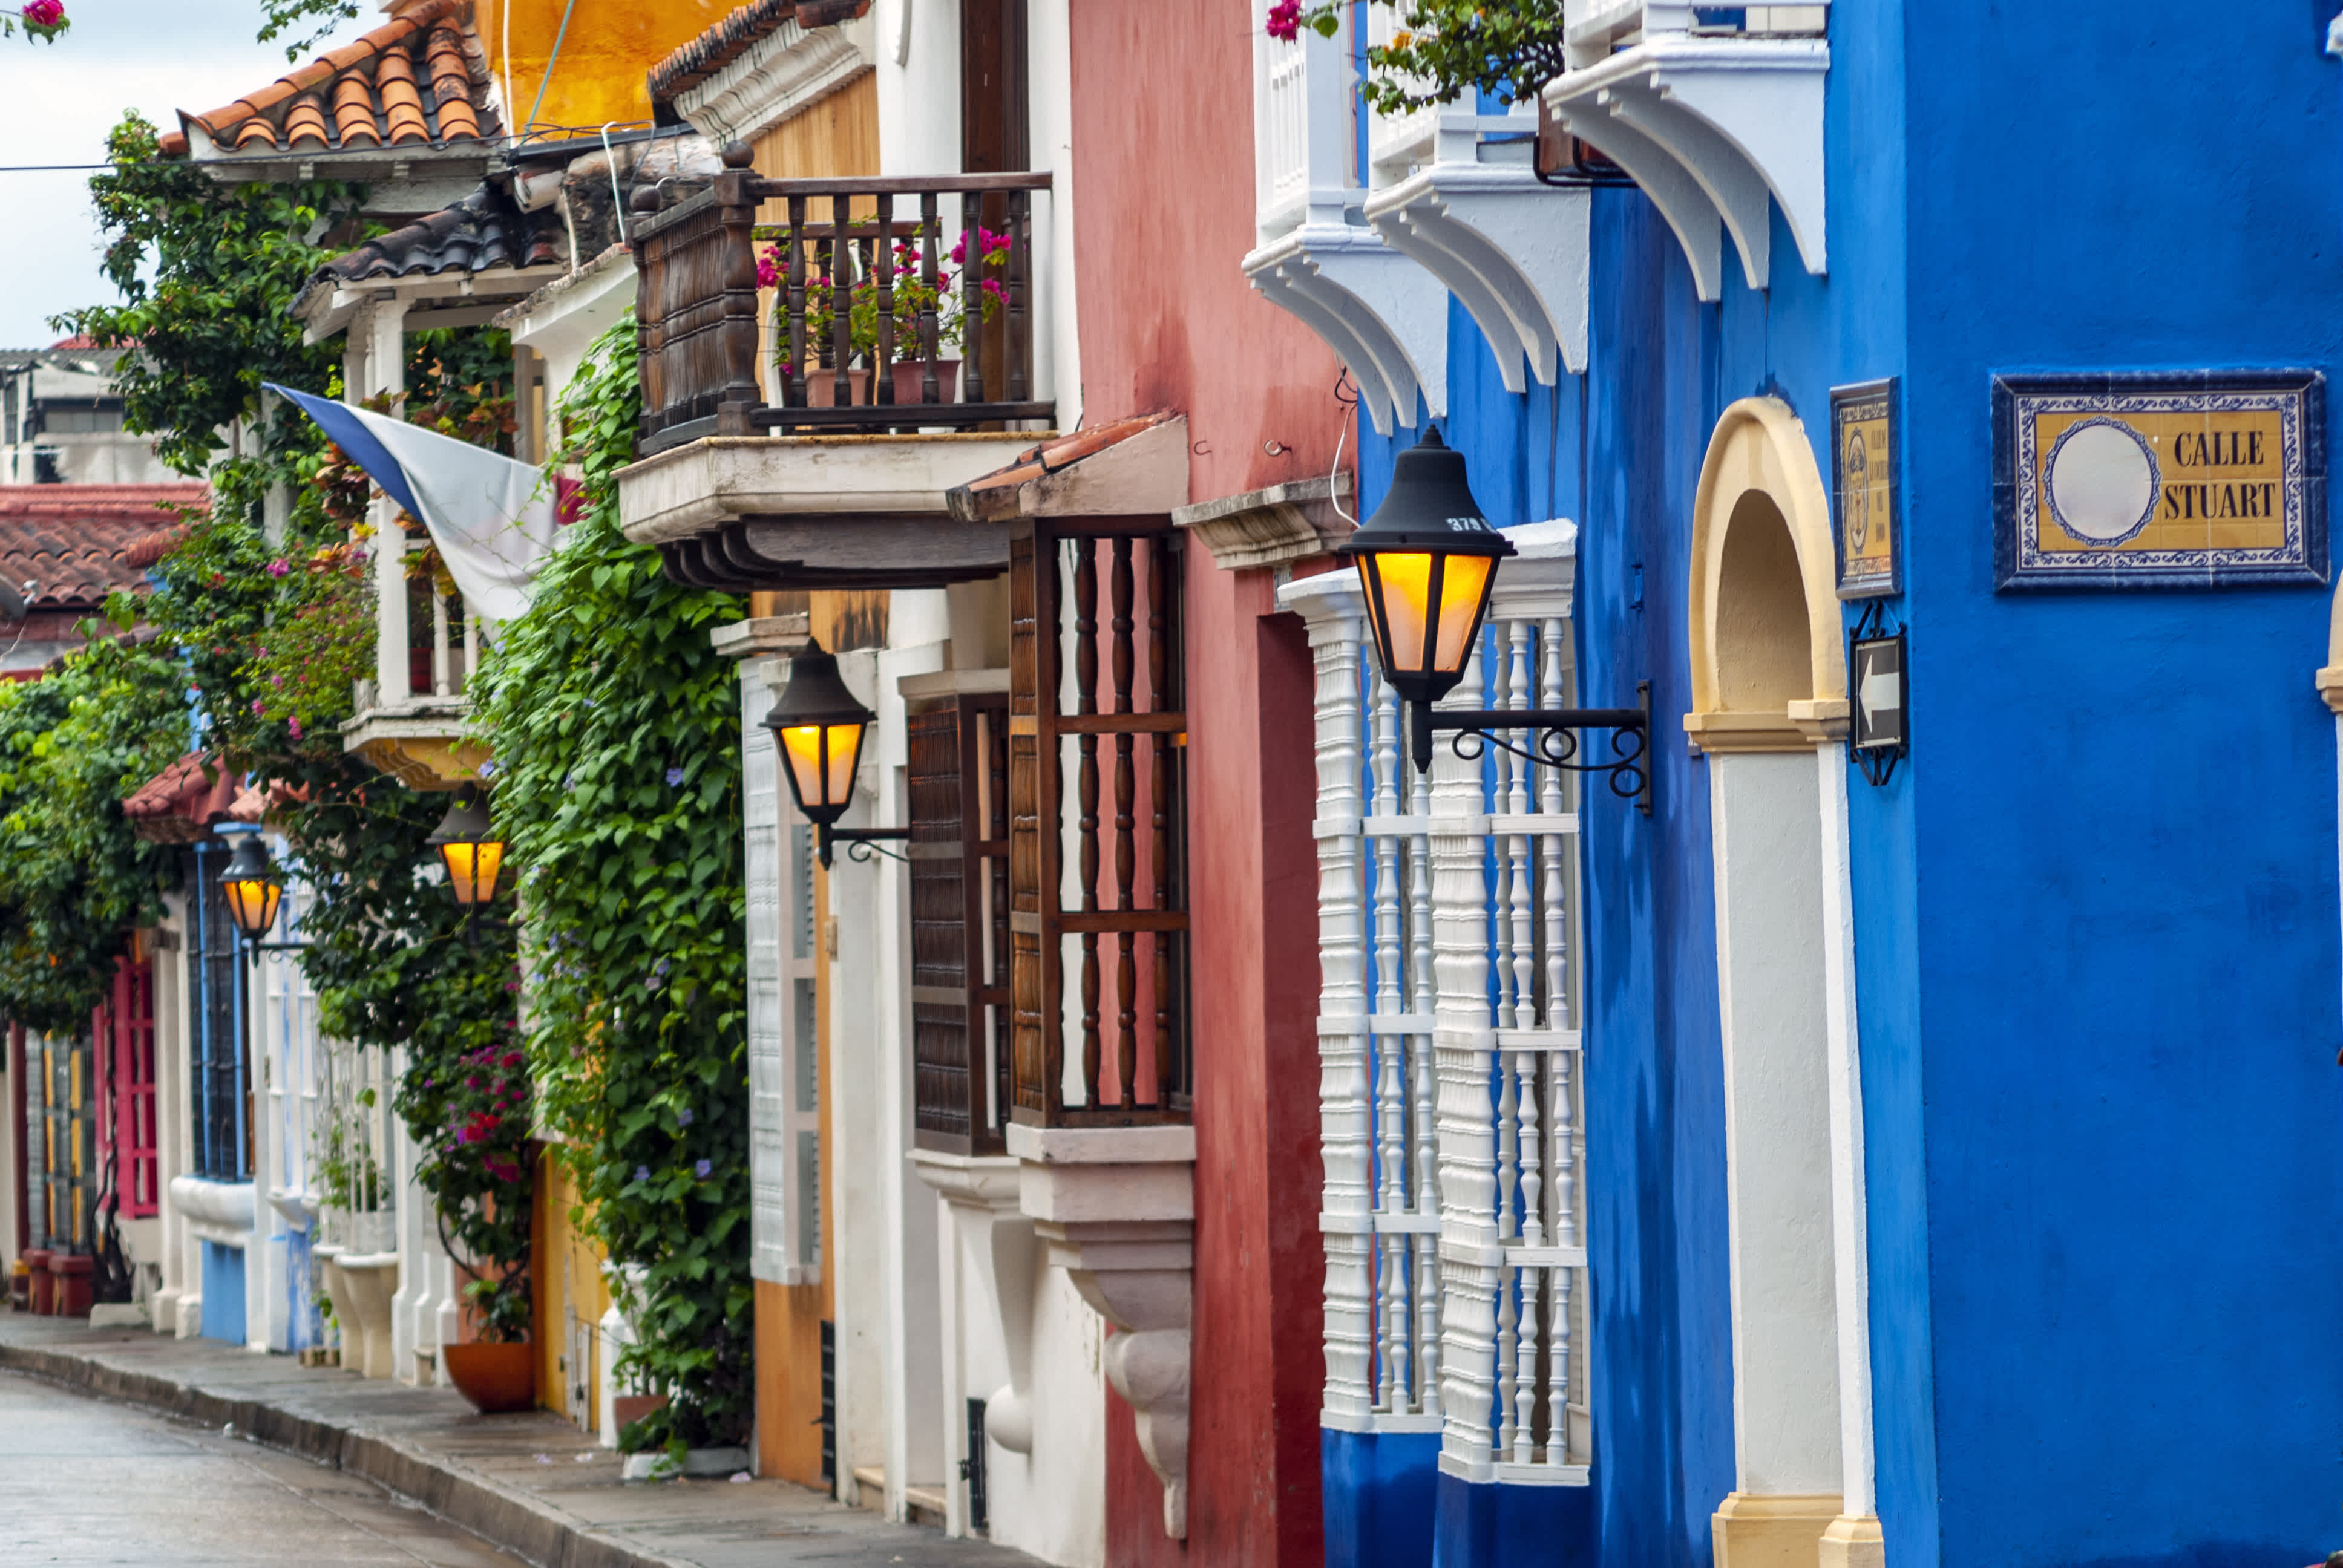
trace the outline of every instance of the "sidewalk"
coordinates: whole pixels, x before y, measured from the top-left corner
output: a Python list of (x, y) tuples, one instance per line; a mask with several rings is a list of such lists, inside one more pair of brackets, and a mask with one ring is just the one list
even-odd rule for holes
[(896, 1523), (782, 1481), (621, 1483), (618, 1459), (566, 1421), (544, 1412), (483, 1418), (451, 1390), (373, 1382), (204, 1340), (182, 1341), (133, 1330), (92, 1330), (77, 1320), (35, 1317), (0, 1309), (0, 1370), (47, 1378), (80, 1392), (155, 1408), (217, 1429), (233, 1422), (236, 1432), (373, 1481), (543, 1568), (733, 1568), (816, 1562), (842, 1568), (900, 1563), (910, 1568), (1031, 1568), (1036, 1560), (1005, 1548)]

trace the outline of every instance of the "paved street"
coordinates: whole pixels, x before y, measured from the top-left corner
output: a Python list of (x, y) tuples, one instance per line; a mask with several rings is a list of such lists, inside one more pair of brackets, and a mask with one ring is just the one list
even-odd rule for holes
[(431, 1564), (437, 1568), (479, 1568), (520, 1563), (358, 1477), (213, 1431), (64, 1390), (17, 1374), (0, 1372), (0, 1508), (12, 1562), (139, 1564), (186, 1568), (220, 1564)]

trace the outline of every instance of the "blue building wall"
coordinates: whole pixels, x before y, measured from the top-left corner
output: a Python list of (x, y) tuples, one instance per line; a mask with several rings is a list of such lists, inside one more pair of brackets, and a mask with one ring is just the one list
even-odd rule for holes
[(203, 1337), (241, 1345), (246, 1339), (246, 1259), (244, 1250), (207, 1240), (201, 1242), (201, 1306), (200, 1331)]
[(2202, 7), (2157, 3), (2029, 8), (2020, 27), (1929, 6), (1910, 9), (1911, 188), (1910, 478), (1914, 835), (1918, 939), (1908, 970), (1875, 972), (1863, 1000), (1867, 1022), (1883, 986), (1916, 994), (1919, 1019), (1942, 1562), (1948, 1564), (2303, 1563), (2343, 1542), (2343, 1346), (2331, 1305), (2343, 1273), (2343, 1188), (2338, 1185), (2338, 953), (2334, 721), (2308, 687), (2327, 651), (2328, 593), (2310, 587), (2204, 592), (1995, 596), (1989, 558), (1987, 376), (1999, 370), (2310, 366), (2334, 375), (2338, 335), (2337, 68), (2301, 5)]
[[(1889, 605), (1911, 633), (1913, 756), (1883, 788), (1850, 777), (1849, 829), (1865, 1119), (1877, 1502), (1893, 1568), (2305, 1563), (2343, 1541), (2343, 1342), (2333, 1303), (2343, 1272), (2336, 1046), (2343, 1044), (2334, 721), (2308, 684), (2327, 650), (2324, 588), (2009, 596), (1993, 591), (1988, 378), (2001, 371), (2309, 366), (2333, 375), (2343, 328), (2337, 65), (2318, 53), (2325, 6), (2236, 6), (2211, 35), (2199, 6), (2095, 3), (2035, 9), (1835, 5), (1826, 120), (1830, 276), (1808, 276), (1777, 212), (1771, 291), (1749, 290), (1728, 243), (1723, 302), (1699, 305), (1675, 237), (1636, 191), (1594, 193), (1591, 374), (1519, 397), (1503, 392), (1477, 328), (1452, 308), (1448, 441), (1466, 452), (1478, 498), (1502, 525), (1566, 515), (1581, 522), (1577, 600), (1581, 700), (1609, 705), (1654, 682), (1654, 815), (1591, 798), (1584, 825), (1588, 1160), (1597, 1456), (1584, 1520), (1559, 1517), (1534, 1550), (1503, 1549), (1487, 1533), (1504, 1505), (1442, 1482), (1431, 1522), (1443, 1563), (1708, 1563), (1710, 1513), (1735, 1485), (1724, 1128), (1707, 769), (1677, 729), (1690, 704), (1686, 616), (1694, 491), (1711, 429), (1730, 401), (1770, 393), (1801, 416), (1826, 478), (1829, 387), (1892, 375), (1903, 378), (1907, 594)], [(1361, 515), (1379, 502), (1405, 434), (1361, 441)], [(1351, 1438), (1330, 1446), (1329, 1511), (1372, 1471)], [(1403, 1531), (1358, 1562), (1425, 1561)]]

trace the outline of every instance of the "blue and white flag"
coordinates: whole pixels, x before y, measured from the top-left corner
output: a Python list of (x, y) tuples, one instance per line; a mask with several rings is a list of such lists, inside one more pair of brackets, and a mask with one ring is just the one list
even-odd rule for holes
[(511, 620), (527, 608), (535, 576), (558, 538), (554, 488), (538, 467), (387, 416), (265, 382), (268, 389), (293, 400), (398, 505), (425, 525), (470, 609), (497, 620)]

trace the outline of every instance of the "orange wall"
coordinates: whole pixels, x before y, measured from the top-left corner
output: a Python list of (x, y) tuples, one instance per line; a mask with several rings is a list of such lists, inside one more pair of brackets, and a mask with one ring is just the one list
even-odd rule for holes
[[(668, 0), (664, 5), (618, 4), (599, 0), (476, 0), (475, 21), (499, 88), (509, 80), (508, 118), (516, 127), (528, 121), (541, 82), (546, 91), (535, 122), (538, 127), (563, 126), (591, 132), (608, 122), (648, 122), (652, 113), (646, 80), (650, 68), (677, 48), (716, 24), (735, 7), (731, 0)], [(561, 34), (565, 4), (569, 12), (566, 35)], [(558, 57), (552, 55), (557, 35), (561, 35)]]

